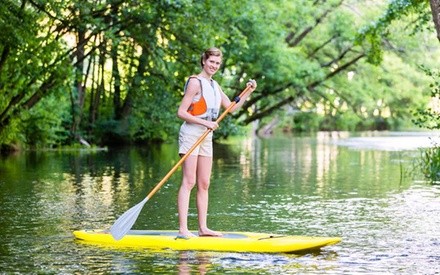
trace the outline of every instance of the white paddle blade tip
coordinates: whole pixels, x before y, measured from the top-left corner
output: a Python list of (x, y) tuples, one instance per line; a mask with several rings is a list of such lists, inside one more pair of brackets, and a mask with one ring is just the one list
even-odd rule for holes
[(111, 227), (109, 231), (115, 240), (119, 240), (123, 238), (128, 232), (132, 227), (136, 221), (143, 207), (148, 200), (148, 198), (145, 198), (145, 199), (136, 205), (131, 208), (119, 217), (116, 221)]

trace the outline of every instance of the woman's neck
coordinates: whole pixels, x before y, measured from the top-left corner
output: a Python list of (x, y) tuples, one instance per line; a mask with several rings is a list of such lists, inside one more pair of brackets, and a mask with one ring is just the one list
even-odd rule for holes
[(203, 72), (199, 73), (199, 76), (203, 77), (209, 80), (213, 79), (212, 78), (212, 75), (207, 74), (205, 71), (201, 71)]

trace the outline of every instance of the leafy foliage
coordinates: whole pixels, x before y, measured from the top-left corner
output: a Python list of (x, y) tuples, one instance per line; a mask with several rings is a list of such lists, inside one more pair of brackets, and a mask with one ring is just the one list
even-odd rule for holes
[(422, 128), (435, 129), (440, 129), (440, 111), (439, 107), (440, 97), (440, 71), (426, 68), (427, 67), (421, 67), (427, 75), (432, 78), (432, 83), (430, 84), (431, 92), (431, 106), (427, 108), (419, 108), (413, 111), (413, 122), (417, 125)]
[[(426, 1), (394, 0), (387, 7), (385, 1), (376, 1), (381, 5), (369, 5), (364, 1), (345, 0), (209, 1), (153, 1), (147, 0), (125, 1), (79, 1), (75, 0), (17, 1), (5, 0), (0, 9), (1, 34), (0, 41), (0, 144), (22, 143), (30, 147), (51, 147), (85, 140), (99, 145), (112, 144), (143, 143), (174, 139), (181, 123), (175, 115), (187, 77), (199, 72), (199, 55), (206, 47), (217, 46), (224, 51), (223, 67), (216, 78), (231, 99), (240, 92), (249, 78), (257, 78), (258, 88), (242, 109), (223, 122), (215, 137), (224, 138), (239, 131), (236, 125), (256, 125), (260, 130), (271, 126), (290, 131), (386, 129), (408, 126), (411, 108), (423, 108), (426, 103), (426, 77), (418, 70), (420, 63), (433, 64), (432, 58), (439, 50), (425, 40), (429, 8)], [(429, 56), (423, 53), (430, 47)], [(411, 19), (411, 25), (402, 19)]]
[(418, 162), (418, 166), (419, 166), (422, 173), (426, 179), (430, 180), (431, 183), (436, 184), (440, 184), (440, 148), (438, 144), (434, 146), (429, 148), (421, 149), (421, 157)]

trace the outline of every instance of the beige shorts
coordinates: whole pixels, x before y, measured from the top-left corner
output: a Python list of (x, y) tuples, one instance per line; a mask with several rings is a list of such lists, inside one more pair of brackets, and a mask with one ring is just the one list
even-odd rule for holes
[[(203, 156), (211, 157), (213, 156), (212, 133), (211, 131), (200, 144), (200, 145), (195, 148), (190, 155)], [(183, 134), (181, 131), (179, 134), (179, 154), (186, 154), (191, 148), (198, 140), (201, 136), (197, 136), (188, 134)]]

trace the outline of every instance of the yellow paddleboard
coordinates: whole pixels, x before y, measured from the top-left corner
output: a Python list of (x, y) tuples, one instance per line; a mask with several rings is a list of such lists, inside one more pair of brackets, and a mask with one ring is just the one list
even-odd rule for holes
[(181, 238), (176, 231), (131, 230), (119, 241), (114, 240), (111, 234), (106, 230), (81, 230), (72, 232), (76, 238), (85, 242), (118, 247), (127, 247), (157, 249), (186, 250), (221, 251), (238, 252), (280, 253), (290, 253), (308, 250), (314, 250), (328, 245), (332, 245), (340, 242), (341, 238), (335, 237), (288, 236), (262, 233), (240, 232), (222, 232), (222, 237), (204, 237)]

